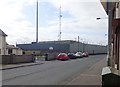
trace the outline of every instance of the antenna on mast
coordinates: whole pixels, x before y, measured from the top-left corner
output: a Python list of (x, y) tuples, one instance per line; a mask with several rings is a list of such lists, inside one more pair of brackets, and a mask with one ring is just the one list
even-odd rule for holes
[(61, 17), (62, 19), (61, 11), (61, 7), (60, 5), (60, 9), (59, 18), (59, 36), (58, 34), (59, 39), (57, 40), (61, 41), (61, 33), (62, 35), (61, 28)]

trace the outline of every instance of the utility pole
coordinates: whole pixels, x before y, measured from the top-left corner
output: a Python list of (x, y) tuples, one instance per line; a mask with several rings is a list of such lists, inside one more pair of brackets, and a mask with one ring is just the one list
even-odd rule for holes
[(108, 66), (112, 66), (112, 59), (111, 50), (112, 52), (111, 48), (111, 44), (112, 40), (111, 42), (112, 36), (112, 1), (108, 0), (107, 5), (108, 11), (107, 9), (108, 15)]
[(83, 43), (83, 53), (84, 51), (84, 45), (85, 43), (83, 41), (82, 45)]
[(79, 46), (79, 39), (80, 39), (78, 35), (78, 53), (80, 51)]
[(58, 40), (61, 41), (61, 33), (62, 35), (61, 28), (61, 17), (62, 19), (61, 11), (61, 7), (60, 5), (60, 9), (59, 20), (59, 36), (58, 34), (59, 38)]
[(36, 43), (38, 43), (38, 0), (37, 0), (36, 11)]

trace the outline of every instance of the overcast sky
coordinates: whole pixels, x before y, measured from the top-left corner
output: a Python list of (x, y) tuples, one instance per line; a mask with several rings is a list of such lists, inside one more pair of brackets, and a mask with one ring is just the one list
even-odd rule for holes
[[(79, 36), (81, 42), (85, 42), (97, 44), (107, 44), (107, 36), (104, 35), (107, 34), (107, 16), (99, 0), (39, 0), (39, 41), (45, 41), (54, 40), (58, 40), (59, 26), (59, 8), (61, 4), (62, 16), (62, 40), (77, 40), (78, 35)], [(36, 32), (35, 34), (36, 26), (35, 28), (36, 22), (36, 0), (0, 0), (0, 29), (1, 29), (8, 35), (7, 37), (7, 41), (9, 44), (24, 43), (28, 43), (33, 42), (37, 39), (35, 37)], [(100, 20), (97, 20), (95, 19), (99, 17), (104, 18)]]

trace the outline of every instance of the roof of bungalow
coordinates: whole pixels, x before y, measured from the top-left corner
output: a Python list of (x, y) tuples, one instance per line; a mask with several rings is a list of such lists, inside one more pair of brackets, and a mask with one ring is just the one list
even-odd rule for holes
[(7, 49), (21, 49), (18, 47), (13, 46), (15, 45), (7, 45)]
[(3, 32), (0, 28), (0, 35), (4, 36), (8, 36)]

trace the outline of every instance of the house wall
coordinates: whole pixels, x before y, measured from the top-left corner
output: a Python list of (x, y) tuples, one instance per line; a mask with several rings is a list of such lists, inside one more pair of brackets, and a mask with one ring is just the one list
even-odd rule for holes
[(13, 54), (19, 55), (23, 55), (21, 54), (23, 53), (21, 49), (13, 49)]
[(6, 37), (1, 35), (0, 36), (0, 55), (5, 55), (6, 53)]
[[(18, 49), (20, 48), (16, 49), (12, 49), (12, 53), (10, 54), (20, 55), (24, 54), (23, 53), (22, 49)], [(9, 49), (6, 50), (7, 53), (5, 54), (9, 55), (8, 51)]]
[(16, 55), (23, 55), (23, 53), (22, 49), (18, 49), (17, 53), (19, 53)]

